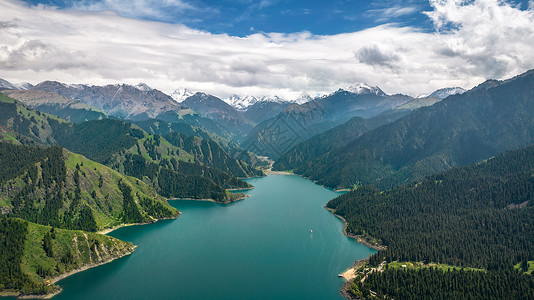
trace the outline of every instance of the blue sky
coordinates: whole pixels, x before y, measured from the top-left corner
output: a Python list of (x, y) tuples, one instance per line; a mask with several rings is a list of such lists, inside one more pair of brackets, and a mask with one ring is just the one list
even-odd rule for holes
[(505, 79), (534, 68), (534, 1), (498, 0), (446, 0), (294, 1), (272, 0), (251, 1), (171, 0), (0, 0), (0, 77), (14, 83), (53, 80), (69, 83), (105, 84), (114, 83), (136, 84), (142, 82), (168, 93), (184, 88), (210, 93), (223, 98), (232, 95), (278, 96), (294, 99), (303, 93), (326, 94), (359, 82), (379, 87), (389, 94), (402, 93), (415, 96), (429, 93), (440, 88), (457, 86), (471, 88), (487, 79)]
[[(365, 0), (361, 1), (343, 0), (334, 1), (316, 0), (263, 0), (259, 1), (247, 0), (220, 1), (208, 0), (136, 0), (132, 1), (110, 0), (84, 0), (80, 1), (66, 0), (29, 0), (25, 2), (33, 5), (42, 4), (54, 6), (64, 9), (71, 8), (82, 10), (112, 10), (123, 16), (140, 19), (187, 25), (188, 27), (215, 33), (225, 33), (237, 36), (246, 36), (255, 32), (268, 32), (291, 33), (305, 31), (318, 35), (328, 35), (353, 32), (383, 24), (395, 22), (402, 26), (414, 26), (426, 31), (434, 30), (432, 22), (422, 12), (432, 10), (428, 0)], [(509, 1), (524, 8), (528, 7), (528, 0), (518, 1)]]

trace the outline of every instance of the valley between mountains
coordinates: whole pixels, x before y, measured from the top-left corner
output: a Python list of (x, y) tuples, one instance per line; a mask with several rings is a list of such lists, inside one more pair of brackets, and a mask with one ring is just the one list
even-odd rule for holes
[(180, 211), (168, 203), (169, 199), (207, 200), (223, 205), (246, 199), (244, 192), (254, 188), (251, 178), (264, 177), (271, 170), (299, 175), (328, 188), (348, 191), (327, 202), (326, 207), (346, 222), (345, 233), (379, 249), (349, 272), (351, 280), (343, 286), (343, 296), (354, 299), (419, 299), (442, 298), (503, 299), (534, 299), (534, 147), (534, 74), (532, 70), (503, 81), (487, 80), (470, 90), (454, 87), (441, 89), (425, 97), (386, 94), (380, 88), (360, 83), (320, 96), (288, 100), (276, 97), (233, 96), (223, 100), (207, 93), (178, 90), (168, 95), (144, 84), (99, 86), (46, 81), (35, 85), (0, 82), (0, 295), (40, 298), (54, 296), (62, 290), (56, 281), (76, 272), (112, 261), (136, 251), (134, 244), (101, 234), (125, 225), (154, 223), (159, 220), (180, 218)]

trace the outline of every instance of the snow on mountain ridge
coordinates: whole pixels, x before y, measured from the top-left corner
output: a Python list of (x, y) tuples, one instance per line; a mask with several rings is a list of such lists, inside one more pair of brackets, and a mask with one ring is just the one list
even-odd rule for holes
[(147, 92), (152, 90), (152, 88), (151, 88), (146, 84), (142, 82), (137, 85), (134, 87), (141, 91)]
[(189, 97), (194, 95), (196, 92), (186, 88), (182, 89), (177, 89), (173, 91), (170, 95), (176, 102), (180, 103), (184, 101)]
[(360, 95), (363, 94), (374, 94), (380, 96), (387, 96), (387, 94), (382, 91), (378, 86), (371, 86), (365, 83), (358, 83), (351, 85), (347, 88), (341, 90), (347, 91), (356, 94)]
[(429, 97), (433, 97), (436, 98), (443, 99), (449, 96), (458, 94), (462, 94), (467, 91), (466, 90), (460, 87), (451, 87), (447, 88), (444, 88), (436, 90), (436, 91), (429, 95)]
[(239, 110), (245, 111), (251, 106), (259, 102), (275, 102), (279, 103), (286, 102), (292, 102), (278, 96), (266, 96), (258, 97), (250, 95), (241, 96), (239, 95), (233, 95), (228, 98), (222, 100)]

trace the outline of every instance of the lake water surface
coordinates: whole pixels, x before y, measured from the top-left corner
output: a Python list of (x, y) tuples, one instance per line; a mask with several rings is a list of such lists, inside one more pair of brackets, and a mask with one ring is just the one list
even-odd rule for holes
[(336, 276), (349, 267), (356, 260), (365, 258), (375, 251), (342, 235), (342, 222), (322, 207), (338, 194), (298, 176), (286, 175), (271, 175), (266, 177), (246, 180), (257, 188), (245, 192), (250, 198), (226, 206), (208, 202), (176, 200), (169, 202), (183, 213), (177, 220), (165, 220), (149, 225), (124, 227), (109, 234), (138, 246), (133, 254), (105, 265), (76, 274), (59, 282), (64, 291), (53, 299), (343, 299), (339, 291), (344, 281)]

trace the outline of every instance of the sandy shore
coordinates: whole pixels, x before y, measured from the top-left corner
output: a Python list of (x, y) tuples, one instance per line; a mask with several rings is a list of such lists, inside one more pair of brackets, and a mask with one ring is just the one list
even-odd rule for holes
[[(157, 221), (162, 220), (177, 219), (181, 213), (182, 212), (178, 212), (178, 215), (174, 216), (176, 217), (167, 218), (153, 219), (152, 222), (142, 223), (133, 223), (123, 224), (117, 225), (111, 228), (107, 228), (99, 231), (95, 233), (101, 234), (105, 234), (104, 235), (114, 231), (120, 228), (129, 226), (144, 225), (156, 223)], [(167, 199), (170, 200), (175, 200), (173, 199)]]
[(273, 171), (272, 169), (272, 165), (267, 169), (265, 169), (263, 170), (266, 175), (296, 175), (292, 173), (291, 172), (283, 171)]

